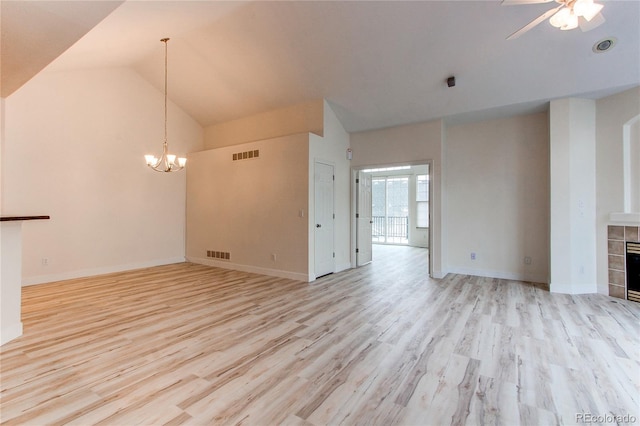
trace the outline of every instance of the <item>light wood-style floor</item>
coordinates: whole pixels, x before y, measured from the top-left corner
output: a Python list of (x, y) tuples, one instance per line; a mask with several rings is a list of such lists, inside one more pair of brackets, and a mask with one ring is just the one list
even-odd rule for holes
[(640, 422), (640, 305), (600, 295), (569, 296), (549, 293), (541, 287), (521, 282), (456, 275), (433, 281), (426, 274), (427, 257), (425, 249), (375, 246), (374, 264), (328, 276), (312, 284), (185, 263), (23, 288), (24, 336), (1, 347), (1, 420), (3, 424), (101, 424), (105, 425), (164, 424), (322, 425), (326, 424), (409, 425), (471, 424), (542, 425), (582, 423), (578, 415), (628, 415)]

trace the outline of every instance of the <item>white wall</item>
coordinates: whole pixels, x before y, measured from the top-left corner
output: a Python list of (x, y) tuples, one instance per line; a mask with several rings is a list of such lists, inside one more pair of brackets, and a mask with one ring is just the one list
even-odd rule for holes
[[(0, 98), (0, 190), (3, 189), (2, 181), (3, 173), (2, 168), (4, 152), (5, 128), (5, 98)], [(3, 204), (2, 201), (2, 191), (0, 191), (0, 211)]]
[(21, 321), (21, 289), (22, 239), (21, 235), (22, 221), (8, 221), (0, 223), (0, 268), (0, 345), (20, 336), (23, 331), (23, 325)]
[[(189, 155), (187, 174), (187, 257), (190, 261), (233, 269), (307, 281), (308, 264), (307, 260), (308, 250), (307, 226), (309, 134), (299, 134), (198, 152)], [(259, 149), (259, 158), (233, 161), (233, 153), (241, 152)], [(231, 258), (227, 261), (206, 258), (207, 250), (230, 252)], [(305, 213), (300, 217), (301, 210)]]
[(209, 126), (205, 129), (205, 149), (211, 149), (253, 141), (264, 140), (284, 136), (305, 133), (313, 133), (322, 137), (325, 128), (324, 109), (326, 104), (324, 100), (320, 99), (301, 104), (295, 105), (229, 121)]
[(569, 98), (552, 101), (550, 105), (550, 210), (551, 214), (550, 231), (550, 291), (555, 292), (574, 294), (597, 292), (596, 280), (596, 145), (595, 141), (596, 119), (595, 101), (586, 99)]
[[(0, 227), (0, 345), (5, 343), (21, 335), (23, 330), (21, 319), (21, 273), (22, 253), (21, 222), (1, 222)], [(0, 189), (2, 180), (2, 158), (4, 147), (5, 120), (4, 115), (4, 98), (0, 98)]]
[(444, 129), (442, 120), (433, 121), (351, 134), (351, 144), (353, 151), (352, 167), (401, 164), (424, 164), (431, 160), (431, 200), (433, 216), (431, 218), (431, 251), (432, 273), (435, 278), (442, 278), (446, 273), (446, 241), (447, 223), (443, 212), (444, 196), (443, 189), (442, 162)]
[(628, 186), (628, 194), (625, 192), (625, 199), (629, 197), (625, 204), (629, 206), (624, 209), (629, 212), (640, 212), (640, 113), (631, 122), (627, 124), (628, 128), (628, 159), (627, 166), (629, 169), (625, 178)]
[[(191, 155), (188, 173), (187, 220), (187, 255), (190, 260), (200, 263), (308, 281), (314, 280), (315, 232), (313, 171), (316, 159), (333, 165), (335, 173), (334, 200), (336, 218), (334, 224), (335, 271), (350, 268), (350, 164), (346, 157), (346, 151), (349, 146), (349, 137), (327, 102), (321, 100), (211, 126), (205, 130), (206, 145), (212, 149)], [(230, 161), (232, 153), (259, 148), (261, 158), (234, 163)], [(231, 261), (206, 259), (206, 250), (229, 251), (232, 257)], [(306, 133), (284, 136), (293, 129), (303, 129)], [(219, 185), (222, 180), (228, 185)]]
[[(441, 277), (450, 271), (498, 277), (548, 282), (548, 127), (546, 114), (535, 114), (499, 120), (445, 127), (441, 121), (437, 121), (351, 134), (351, 143), (354, 153), (353, 166), (403, 164), (432, 161), (432, 246), (431, 251), (434, 277)], [(473, 263), (469, 255), (472, 250), (478, 255)], [(531, 265), (525, 265), (524, 256), (531, 257)]]
[[(549, 131), (546, 112), (447, 127), (444, 169), (446, 177), (445, 192), (447, 196), (447, 205), (445, 213), (448, 223), (448, 264), (450, 272), (492, 277), (543, 282), (548, 282), (549, 177), (548, 156)], [(531, 258), (530, 264), (525, 263), (525, 257)], [(475, 261), (471, 257), (471, 253), (475, 253)]]
[[(640, 114), (640, 86), (596, 101), (596, 230), (597, 292), (608, 295), (608, 283), (607, 226), (610, 222), (609, 214), (613, 213), (624, 212), (623, 154), (623, 125)], [(640, 158), (636, 158), (636, 166), (640, 162)], [(628, 223), (636, 226), (640, 225), (636, 223)], [(638, 138), (637, 131), (634, 136)]]
[(334, 166), (335, 179), (334, 184), (334, 208), (336, 217), (334, 223), (335, 272), (351, 268), (351, 208), (350, 161), (346, 158), (347, 150), (350, 146), (350, 136), (345, 130), (328, 103), (324, 101), (323, 126), (323, 138), (311, 133), (309, 140), (309, 255), (309, 275), (313, 273), (315, 239), (314, 194), (314, 165), (317, 160)]
[[(5, 100), (5, 135), (2, 160), (2, 215), (51, 215), (51, 220), (31, 223), (23, 228), (23, 284), (30, 284), (179, 261), (184, 260), (184, 243), (185, 173), (160, 174), (147, 169), (142, 156), (147, 153), (160, 154), (163, 138), (163, 95), (130, 69), (119, 68), (56, 72), (42, 72)], [(203, 128), (170, 102), (169, 107), (169, 145), (171, 152), (184, 153), (202, 148)]]
[[(2, 187), (2, 174), (3, 176), (2, 167), (2, 162), (4, 147), (5, 119), (4, 114), (5, 106), (4, 108), (5, 98), (0, 98), (0, 208), (2, 205)], [(0, 261), (0, 284), (2, 281), (2, 265)], [(0, 244), (0, 259), (2, 255), (2, 248)], [(0, 241), (2, 235), (0, 230)], [(1, 207), (0, 210), (1, 213)]]

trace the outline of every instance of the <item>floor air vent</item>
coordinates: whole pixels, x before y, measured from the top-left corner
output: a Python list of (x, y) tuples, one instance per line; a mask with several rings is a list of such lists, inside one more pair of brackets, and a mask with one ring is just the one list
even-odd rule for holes
[(248, 151), (241, 152), (235, 153), (233, 153), (232, 156), (233, 161), (234, 161), (259, 158), (259, 150), (252, 150)]

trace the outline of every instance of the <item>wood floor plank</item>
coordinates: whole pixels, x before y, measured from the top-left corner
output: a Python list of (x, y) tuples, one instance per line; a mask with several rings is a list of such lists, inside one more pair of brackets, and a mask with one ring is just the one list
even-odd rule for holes
[(139, 424), (321, 425), (328, 424), (390, 425), (575, 424), (578, 413), (640, 416), (640, 304), (600, 295), (566, 295), (549, 293), (545, 285), (453, 274), (439, 281), (427, 277), (427, 250), (407, 247), (374, 246), (374, 262), (363, 267), (326, 276), (311, 283), (185, 263), (32, 286), (23, 288), (23, 336), (0, 347), (0, 421), (3, 425), (88, 424), (120, 425)]

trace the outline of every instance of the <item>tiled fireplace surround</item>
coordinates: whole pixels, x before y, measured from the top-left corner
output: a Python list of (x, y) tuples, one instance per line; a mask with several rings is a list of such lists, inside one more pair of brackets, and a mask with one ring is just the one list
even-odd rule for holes
[(626, 266), (625, 251), (626, 242), (640, 242), (640, 226), (628, 226), (608, 225), (608, 262), (609, 292), (609, 296), (626, 299), (626, 274), (625, 270)]

